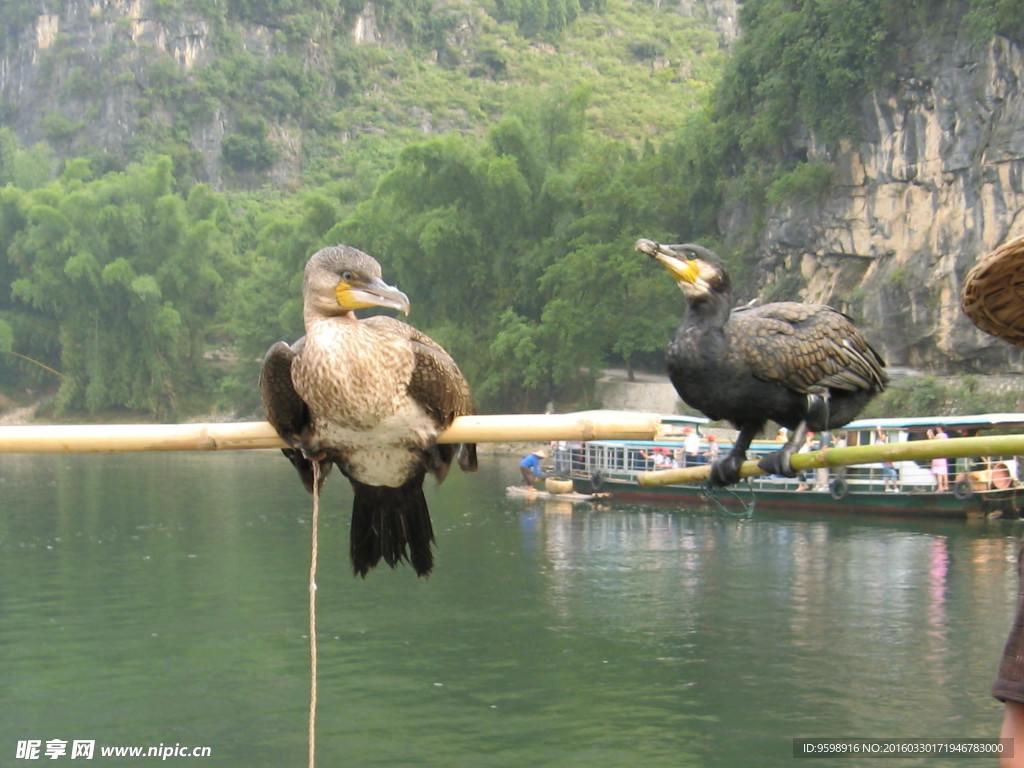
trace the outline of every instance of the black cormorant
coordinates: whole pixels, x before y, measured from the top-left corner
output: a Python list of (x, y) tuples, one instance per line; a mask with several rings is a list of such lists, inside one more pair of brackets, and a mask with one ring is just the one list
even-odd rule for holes
[(715, 252), (695, 244), (666, 245), (640, 238), (635, 248), (661, 262), (671, 272), (687, 301), (687, 312), (665, 352), (670, 379), (681, 398), (713, 420), (726, 419), (740, 431), (733, 448), (712, 466), (709, 480), (714, 486), (735, 483), (751, 442), (769, 419), (792, 430), (789, 440), (780, 450), (761, 458), (760, 467), (771, 473), (794, 476), (789, 457), (804, 444), (807, 432), (838, 428), (853, 419), (874, 395), (884, 390), (888, 381), (883, 361), (845, 314), (823, 305), (783, 302), (732, 309), (730, 277)]
[(442, 482), (454, 458), (466, 472), (476, 470), (476, 445), (437, 445), (436, 438), (457, 416), (475, 413), (470, 388), (453, 360), (438, 344), (411, 326), (385, 315), (358, 319), (353, 311), (374, 305), (409, 312), (407, 295), (382, 281), (378, 261), (351, 246), (339, 245), (318, 250), (306, 264), (303, 286), (305, 336), (292, 345), (278, 341), (268, 351), (261, 370), (260, 387), (267, 418), (290, 447), (283, 451), (296, 467), (308, 491), (313, 487), (312, 462), (319, 462), (322, 478), (333, 464), (350, 480), (354, 491), (349, 551), (355, 572), (363, 576), (382, 559), (392, 567), (407, 560), (421, 577), (431, 573), (433, 531), (422, 487), (427, 471)]

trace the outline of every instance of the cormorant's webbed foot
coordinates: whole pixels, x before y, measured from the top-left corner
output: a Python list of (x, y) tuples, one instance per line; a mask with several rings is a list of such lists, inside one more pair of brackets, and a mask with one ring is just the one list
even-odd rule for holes
[(782, 476), (792, 478), (797, 476), (797, 472), (794, 471), (791, 464), (791, 458), (793, 451), (791, 444), (787, 443), (783, 448), (768, 454), (760, 458), (758, 462), (758, 466), (769, 474)]
[(311, 460), (306, 457), (301, 450), (289, 449), (282, 449), (282, 453), (289, 459), (297, 471), (304, 486), (309, 493), (313, 493), (314, 483), (313, 464), (318, 463), (320, 468), (319, 477), (319, 488), (321, 488), (332, 466), (332, 462), (325, 460)]
[(746, 457), (744, 452), (737, 453), (731, 451), (722, 458), (712, 464), (709, 475), (709, 481), (712, 486), (721, 487), (733, 484), (740, 480), (740, 469)]
[(759, 467), (769, 473), (790, 478), (796, 477), (797, 473), (792, 469), (791, 458), (805, 443), (808, 430), (807, 421), (798, 424), (789, 440), (781, 449), (763, 456), (758, 463)]
[(316, 461), (321, 462), (325, 460), (327, 453), (318, 441), (314, 442), (303, 440), (300, 445), (301, 453), (306, 460), (312, 462)]

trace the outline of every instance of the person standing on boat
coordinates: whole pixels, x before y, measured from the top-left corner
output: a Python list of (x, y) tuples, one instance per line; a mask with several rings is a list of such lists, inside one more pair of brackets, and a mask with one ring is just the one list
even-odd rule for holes
[(654, 470), (660, 470), (672, 468), (674, 462), (668, 449), (657, 447), (652, 449), (651, 453), (647, 453), (641, 452), (641, 456), (646, 460), (652, 462)]
[[(810, 473), (806, 470), (802, 470), (797, 475), (799, 482), (796, 491), (806, 491), (810, 489)], [(814, 450), (815, 442), (815, 433), (808, 431), (806, 436), (806, 440), (803, 446), (799, 449), (798, 453), (807, 453)]]
[[(939, 492), (949, 492), (948, 477), (948, 458), (933, 458), (931, 465), (932, 472), (935, 476), (937, 485), (936, 490)], [(947, 439), (948, 435), (945, 431), (943, 426), (939, 425), (934, 432), (929, 429), (927, 434), (930, 439)]]
[(714, 434), (708, 434), (707, 437), (708, 446), (705, 456), (706, 463), (712, 464), (717, 461), (720, 447), (716, 437)]
[[(882, 460), (882, 469), (884, 484), (884, 492), (899, 492), (898, 473), (893, 462)], [(884, 444), (889, 442), (887, 433), (885, 433), (879, 424), (876, 428), (875, 444)]]
[[(838, 433), (837, 440), (834, 447), (837, 448), (844, 448), (848, 447), (848, 435), (845, 430)], [(847, 467), (844, 465), (837, 468), (836, 475), (841, 478), (845, 478), (847, 473)]]
[[(829, 480), (830, 471), (828, 466), (815, 469), (815, 486), (814, 490), (821, 492), (829, 490)], [(827, 430), (820, 433), (819, 449), (825, 449), (831, 446), (831, 433)]]
[(703, 463), (700, 457), (700, 436), (688, 426), (684, 430), (684, 439), (685, 465), (691, 465)]
[(547, 454), (542, 450), (538, 450), (530, 453), (520, 462), (520, 467), (524, 485), (528, 488), (535, 488), (538, 480), (541, 474), (540, 465), (540, 460), (546, 458)]

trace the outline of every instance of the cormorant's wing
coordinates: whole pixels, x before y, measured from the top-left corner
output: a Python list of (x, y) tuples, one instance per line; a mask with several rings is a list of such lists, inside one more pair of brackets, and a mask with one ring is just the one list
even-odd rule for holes
[(295, 390), (291, 375), (291, 366), (294, 359), (304, 346), (304, 336), (292, 346), (283, 341), (278, 341), (270, 347), (264, 358), (259, 380), (261, 396), (267, 419), (284, 440), (294, 446), (298, 445), (303, 428), (309, 425), (310, 416), (308, 407)]
[(776, 381), (796, 391), (811, 392), (826, 387), (851, 391), (861, 389), (884, 390), (888, 378), (884, 371), (884, 362), (853, 324), (851, 318), (827, 306), (794, 302), (779, 302), (734, 310), (725, 329), (733, 348), (742, 355), (756, 377), (770, 381)]
[[(443, 348), (429, 337), (411, 326), (389, 316), (380, 315), (366, 318), (363, 322), (382, 332), (407, 338), (415, 357), (414, 367), (408, 386), (409, 395), (432, 417), (440, 430), (447, 428), (457, 416), (476, 414), (476, 409), (468, 383), (455, 362)], [(450, 463), (452, 452), (457, 451), (460, 467), (465, 471), (475, 471), (477, 467), (476, 444), (461, 444), (457, 446), (438, 446), (444, 464)], [(438, 474), (438, 480), (443, 479), (446, 468)]]
[[(310, 427), (310, 413), (307, 405), (294, 389), (291, 373), (292, 362), (301, 353), (305, 343), (305, 336), (292, 345), (279, 341), (272, 345), (264, 358), (259, 380), (261, 396), (267, 419), (277, 432), (292, 447), (281, 450), (295, 467), (306, 489), (311, 493), (313, 488), (313, 473), (311, 461), (306, 458), (301, 449), (302, 434)], [(321, 484), (332, 464), (324, 460), (321, 464)]]

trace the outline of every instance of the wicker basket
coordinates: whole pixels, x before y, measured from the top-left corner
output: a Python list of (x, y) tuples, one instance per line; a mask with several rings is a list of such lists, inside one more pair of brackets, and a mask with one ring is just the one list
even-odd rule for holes
[(547, 491), (552, 494), (560, 494), (571, 493), (573, 490), (573, 481), (567, 478), (547, 477), (545, 480), (545, 486)]
[(1024, 235), (1006, 243), (978, 261), (966, 276), (961, 295), (961, 305), (964, 312), (978, 328), (992, 335), (1018, 346), (1024, 347)]

